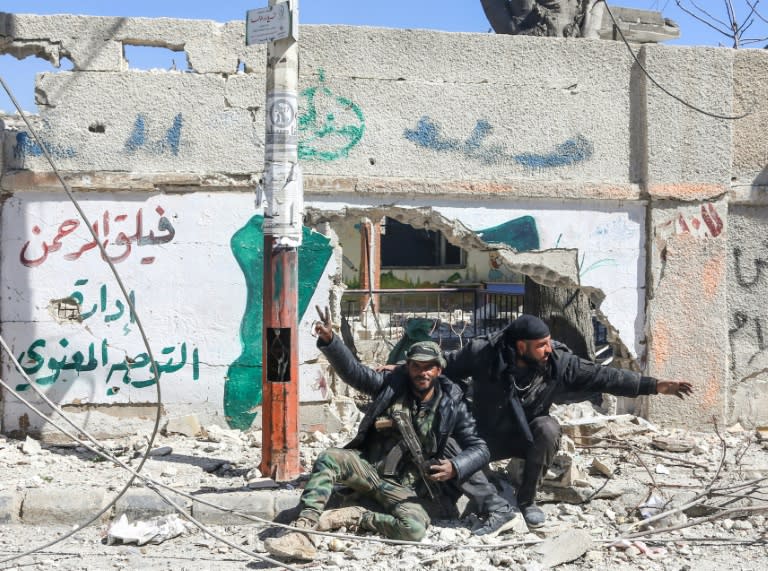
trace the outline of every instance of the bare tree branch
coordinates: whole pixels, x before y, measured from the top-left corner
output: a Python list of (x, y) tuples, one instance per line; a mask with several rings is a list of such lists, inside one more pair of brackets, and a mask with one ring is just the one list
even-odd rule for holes
[(754, 14), (761, 20), (766, 23), (768, 23), (768, 19), (761, 15), (759, 11), (757, 9), (757, 5), (759, 4), (759, 0), (757, 0), (753, 3), (752, 3), (748, 0), (746, 0), (748, 5), (752, 8)]
[(689, 0), (690, 4), (694, 7), (706, 17), (728, 28), (730, 27), (729, 23), (721, 20), (712, 14), (711, 14), (706, 10), (702, 8), (693, 0)]
[[(675, 0), (676, 4), (681, 11), (701, 23), (729, 39), (732, 48), (737, 48), (764, 41), (763, 38), (754, 37), (746, 38), (745, 34), (752, 28), (757, 19), (764, 23), (768, 23), (768, 19), (759, 12), (758, 7), (760, 0), (745, 0), (737, 3), (732, 0), (723, 0), (722, 4), (726, 17), (717, 16), (712, 8), (706, 9), (696, 0)], [(746, 16), (742, 17), (739, 14), (740, 10), (746, 12)]]

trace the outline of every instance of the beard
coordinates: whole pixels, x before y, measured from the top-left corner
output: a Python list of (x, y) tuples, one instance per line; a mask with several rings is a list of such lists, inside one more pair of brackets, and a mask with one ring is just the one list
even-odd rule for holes
[(526, 352), (519, 355), (522, 360), (526, 363), (527, 367), (539, 373), (545, 373), (547, 365), (547, 360), (543, 361), (536, 359)]
[(428, 385), (422, 389), (416, 382), (422, 380), (417, 378), (417, 381), (411, 381), (411, 389), (414, 394), (418, 396), (423, 396), (429, 393), (433, 389), (435, 385), (436, 379), (428, 379)]

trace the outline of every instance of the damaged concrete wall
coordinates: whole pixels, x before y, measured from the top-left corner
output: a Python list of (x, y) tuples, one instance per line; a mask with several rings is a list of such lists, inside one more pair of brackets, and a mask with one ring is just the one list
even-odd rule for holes
[[(670, 90), (708, 112), (725, 115), (751, 110), (750, 123), (715, 118), (686, 107), (656, 89), (618, 42), (307, 25), (301, 35), (300, 157), (304, 169), (308, 224), (367, 214), (377, 218), (393, 210), (405, 221), (420, 218), (441, 229), (452, 243), (487, 250), (482, 234), (525, 216), (534, 218), (540, 249), (517, 253), (510, 244), (501, 246), (506, 267), (546, 283), (586, 287), (601, 304), (601, 312), (648, 373), (693, 379), (698, 399), (680, 409), (657, 398), (649, 412), (657, 419), (705, 425), (710, 414), (740, 418), (729, 368), (729, 307), (744, 302), (729, 279), (729, 200), (737, 194), (746, 212), (761, 198), (766, 150), (766, 53), (647, 45), (639, 51), (642, 64)], [(186, 218), (194, 219), (184, 240), (193, 239), (196, 254), (220, 263), (224, 312), (214, 303), (190, 329), (172, 330), (174, 343), (238, 342), (249, 287), (237, 261), (219, 262), (227, 241), (255, 214), (252, 191), (263, 161), (264, 50), (244, 47), (243, 23), (79, 17), (3, 15), (0, 24), (0, 52), (72, 60), (74, 71), (40, 74), (36, 85), (40, 114), (35, 122), (57, 164), (91, 205), (93, 215), (150, 213), (158, 206), (179, 216), (175, 240), (158, 247), (157, 260), (169, 265), (149, 281), (156, 269), (133, 258), (136, 296), (160, 313), (168, 302), (150, 286), (161, 277), (185, 283), (172, 300), (178, 308), (201, 307), (195, 289), (211, 277), (185, 273), (192, 256), (175, 247)], [(25, 337), (15, 343), (18, 354), (39, 338), (54, 346), (62, 337), (46, 314), (50, 299), (70, 296), (78, 280), (88, 279), (89, 297), (100, 295), (96, 256), (75, 271), (81, 256), (60, 279), (49, 262), (25, 267), (20, 250), (26, 242), (55, 239), (71, 211), (38, 147), (24, 130), (5, 127), (2, 187), (12, 199), (5, 205), (3, 233), (3, 275), (20, 274), (12, 291), (4, 279), (3, 328), (7, 331), (17, 312), (27, 315)], [(187, 52), (190, 71), (131, 71), (122, 56), (123, 45), (157, 45)], [(182, 402), (193, 406), (203, 397), (220, 406), (230, 353), (211, 366), (219, 372), (200, 382), (200, 393)], [(324, 377), (312, 378), (309, 399), (323, 399)], [(759, 234), (760, 222), (744, 224)], [(16, 289), (35, 292), (21, 298)], [(214, 290), (205, 303), (218, 301)], [(317, 291), (329, 286), (324, 276)]]

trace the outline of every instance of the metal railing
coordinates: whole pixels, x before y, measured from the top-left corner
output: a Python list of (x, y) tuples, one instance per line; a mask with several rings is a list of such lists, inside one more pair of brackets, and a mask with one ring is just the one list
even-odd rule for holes
[[(363, 331), (372, 338), (381, 338), (394, 342), (400, 339), (409, 327), (418, 327), (425, 331), (445, 349), (453, 349), (461, 346), (468, 340), (479, 335), (490, 333), (501, 329), (522, 313), (523, 295), (491, 291), (483, 288), (424, 288), (420, 289), (387, 289), (367, 290), (353, 289), (345, 291), (342, 298), (342, 315), (356, 338)], [(427, 321), (410, 321), (415, 319), (422, 319)]]

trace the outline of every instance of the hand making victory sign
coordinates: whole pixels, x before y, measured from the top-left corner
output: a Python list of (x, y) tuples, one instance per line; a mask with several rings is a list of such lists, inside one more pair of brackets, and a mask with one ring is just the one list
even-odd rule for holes
[(325, 344), (330, 343), (333, 337), (332, 322), (331, 323), (330, 311), (328, 307), (326, 307), (324, 313), (319, 306), (315, 306), (319, 316), (319, 321), (316, 321), (314, 325), (314, 332)]

